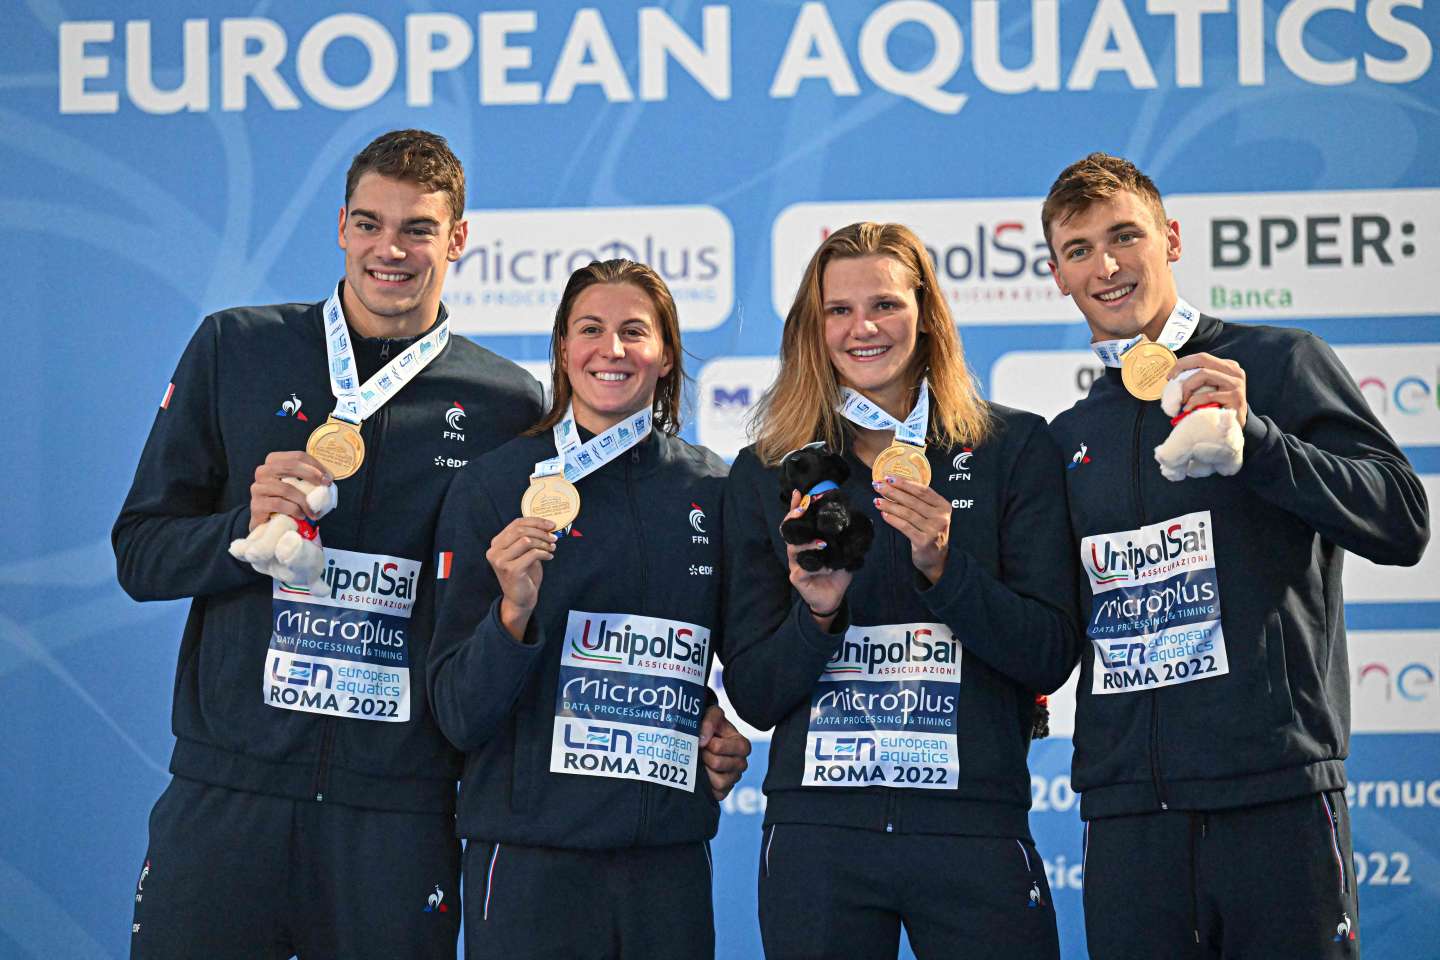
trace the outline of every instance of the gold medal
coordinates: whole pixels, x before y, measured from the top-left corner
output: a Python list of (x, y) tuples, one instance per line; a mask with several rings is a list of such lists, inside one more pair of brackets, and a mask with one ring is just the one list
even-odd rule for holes
[(924, 452), (924, 447), (900, 442), (896, 442), (879, 454), (872, 463), (872, 478), (877, 482), (883, 482), (887, 476), (897, 479), (906, 479), (927, 486), (931, 483), (931, 469)]
[(1133, 396), (1144, 401), (1154, 401), (1160, 398), (1168, 381), (1170, 372), (1177, 362), (1175, 354), (1163, 345), (1145, 339), (1127, 351), (1121, 359), (1122, 382)]
[(580, 496), (576, 487), (562, 476), (554, 475), (545, 477), (532, 477), (530, 485), (522, 497), (521, 506), (522, 516), (529, 518), (543, 518), (551, 521), (557, 530), (566, 528), (577, 518), (580, 507)]
[(332, 417), (313, 431), (307, 441), (306, 452), (325, 467), (336, 481), (346, 479), (356, 473), (364, 461), (365, 445), (358, 426)]

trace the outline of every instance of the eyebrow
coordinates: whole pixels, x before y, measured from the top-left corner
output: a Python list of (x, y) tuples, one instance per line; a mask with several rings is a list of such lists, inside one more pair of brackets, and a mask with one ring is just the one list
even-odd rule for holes
[[(578, 323), (586, 321), (594, 321), (603, 324), (605, 319), (592, 314), (587, 314), (572, 319), (570, 323)], [(651, 322), (649, 318), (641, 316), (633, 316), (619, 321), (620, 324), (633, 323), (638, 322), (648, 326)]]
[[(899, 289), (892, 291), (885, 291), (872, 294), (859, 298), (861, 301), (890, 300), (902, 298), (903, 294)], [(848, 305), (853, 301), (849, 298), (829, 298), (822, 301), (822, 307), (828, 307), (838, 305)]]
[[(1126, 221), (1109, 226), (1103, 233), (1110, 235), (1127, 230), (1138, 231), (1142, 229), (1141, 224), (1131, 221)], [(1073, 238), (1064, 243), (1061, 248), (1062, 251), (1067, 251), (1075, 246), (1090, 243), (1089, 238), (1081, 236)]]
[[(383, 222), (383, 218), (377, 212), (362, 208), (356, 208), (349, 212), (349, 217), (362, 217), (379, 222)], [(441, 222), (432, 217), (424, 216), (410, 218), (402, 222), (402, 226), (408, 226), (421, 224), (438, 226)]]

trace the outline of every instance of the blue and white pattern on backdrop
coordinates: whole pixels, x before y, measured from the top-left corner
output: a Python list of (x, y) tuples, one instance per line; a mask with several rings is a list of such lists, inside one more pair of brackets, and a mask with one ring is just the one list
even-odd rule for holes
[[(0, 218), (13, 297), (5, 314), (8, 419), (0, 459), (7, 509), (0, 535), (0, 694), (7, 726), (0, 790), (0, 956), (107, 958), (124, 956), (149, 807), (167, 782), (169, 700), (184, 603), (133, 604), (116, 586), (108, 533), (174, 363), (200, 316), (231, 304), (324, 299), (342, 269), (333, 234), (349, 157), (382, 130), (416, 125), (445, 133), (469, 170), (471, 245), (446, 287), (456, 331), (543, 370), (549, 317), (568, 271), (594, 257), (631, 256), (655, 264), (675, 288), (698, 386), (687, 435), (730, 457), (743, 441), (743, 415), (772, 376), (781, 320), (804, 262), (827, 230), (861, 218), (909, 222), (932, 249), (974, 367), (992, 398), (1052, 415), (1082, 394), (1099, 370), (1078, 315), (1047, 278), (1038, 203), (1061, 166), (1094, 148), (1128, 155), (1157, 180), (1182, 226), (1181, 294), (1227, 319), (1301, 325), (1330, 341), (1440, 502), (1440, 132), (1437, 0), (1043, 0), (604, 4), (589, 8), (557, 1), (306, 4), (28, 0), (8, 5), (0, 85)], [(1377, 568), (1352, 558), (1346, 576), (1355, 734), (1349, 772), (1363, 939), (1372, 956), (1422, 956), (1440, 936), (1440, 549), (1414, 569)], [(1032, 749), (1034, 823), (1069, 957), (1083, 957), (1081, 838), (1062, 695), (1053, 737)], [(715, 847), (720, 956), (758, 956), (754, 901), (765, 743), (730, 800)]]

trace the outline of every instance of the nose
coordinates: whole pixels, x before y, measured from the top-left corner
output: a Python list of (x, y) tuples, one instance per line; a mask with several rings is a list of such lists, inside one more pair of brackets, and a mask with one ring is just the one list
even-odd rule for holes
[(1114, 257), (1107, 252), (1103, 254), (1100, 263), (1102, 277), (1107, 278), (1112, 277), (1118, 270), (1118, 264)]
[(625, 352), (624, 344), (618, 332), (606, 339), (604, 346), (604, 355), (610, 358), (620, 358), (624, 356)]
[(852, 328), (852, 335), (859, 337), (869, 337), (878, 332), (878, 325), (872, 317), (864, 310), (856, 310), (853, 317)]

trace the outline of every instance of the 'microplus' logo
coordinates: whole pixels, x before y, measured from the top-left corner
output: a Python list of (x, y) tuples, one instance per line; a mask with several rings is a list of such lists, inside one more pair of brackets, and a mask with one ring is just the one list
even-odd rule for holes
[(729, 315), (734, 299), (733, 228), (723, 212), (709, 206), (657, 206), (649, 207), (471, 211), (472, 234), (486, 239), (472, 244), (448, 272), (444, 298), (458, 333), (515, 334), (547, 332), (570, 273), (592, 261), (623, 258), (647, 264), (664, 278), (680, 308), (683, 330), (704, 330), (720, 326)]

